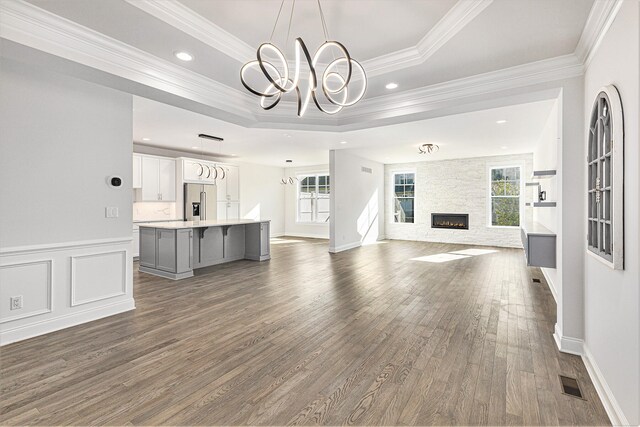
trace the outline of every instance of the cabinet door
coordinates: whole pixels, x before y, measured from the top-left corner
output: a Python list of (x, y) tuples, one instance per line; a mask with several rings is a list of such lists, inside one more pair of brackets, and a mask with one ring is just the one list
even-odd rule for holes
[(266, 256), (270, 254), (270, 223), (265, 222), (260, 224), (260, 256)]
[(217, 202), (217, 220), (226, 220), (227, 218), (227, 202)]
[(226, 182), (226, 200), (233, 201), (239, 201), (239, 168), (236, 166), (225, 166), (226, 174), (225, 180)]
[(226, 169), (224, 173), (225, 175), (225, 179), (221, 179), (222, 173), (220, 169), (221, 165), (218, 169), (218, 179), (216, 179), (217, 199), (218, 202), (222, 202), (227, 201), (227, 190)]
[(176, 230), (172, 230), (156, 229), (157, 247), (157, 256), (156, 269), (172, 272), (176, 272)]
[(175, 187), (175, 160), (163, 159), (159, 159), (159, 178), (160, 200), (172, 202), (175, 201), (176, 188)]
[(244, 258), (245, 252), (245, 226), (243, 225), (228, 226), (225, 238), (224, 253), (224, 259), (232, 260)]
[(158, 201), (160, 197), (159, 177), (160, 167), (159, 159), (150, 157), (142, 157), (142, 201)]
[(222, 231), (222, 227), (209, 227), (195, 230), (193, 239), (194, 241), (194, 251), (193, 255), (195, 267), (203, 267), (219, 263), (224, 257), (224, 239)]
[(239, 203), (235, 202), (230, 202), (226, 203), (226, 219), (231, 220), (235, 220), (239, 219), (240, 215), (239, 208)]
[(140, 236), (140, 248), (139, 261), (140, 265), (145, 267), (156, 268), (156, 228), (140, 228), (139, 232)]
[(132, 184), (132, 188), (142, 188), (142, 156), (133, 154), (133, 161), (132, 168), (133, 166)]
[(201, 181), (204, 171), (202, 163), (194, 161), (188, 160), (183, 160), (183, 180), (186, 182), (197, 182)]
[(176, 257), (176, 273), (183, 273), (192, 270), (193, 266), (193, 229), (183, 229), (181, 230), (177, 230), (176, 235), (176, 248), (177, 252)]

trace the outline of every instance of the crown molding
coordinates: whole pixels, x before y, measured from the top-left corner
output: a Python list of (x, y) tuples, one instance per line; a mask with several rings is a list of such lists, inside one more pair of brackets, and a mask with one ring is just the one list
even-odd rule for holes
[(367, 71), (367, 76), (375, 76), (422, 64), (442, 47), (493, 2), (493, 0), (459, 0), (431, 30), (415, 46), (375, 58), (363, 62), (363, 66)]
[(244, 62), (255, 56), (255, 49), (243, 41), (177, 1), (135, 0), (124, 0), (131, 5), (136, 7), (160, 20), (240, 62)]
[(596, 0), (591, 9), (584, 28), (575, 50), (576, 55), (586, 67), (589, 65), (603, 38), (613, 22), (622, 5), (623, 0)]
[(44, 10), (24, 1), (1, 1), (0, 6), (0, 37), (51, 54), (169, 93), (202, 103), (255, 121), (249, 104), (252, 100), (249, 95), (155, 56)]
[(395, 94), (386, 95), (364, 100), (349, 110), (344, 110), (341, 114), (341, 125), (367, 119), (395, 117), (434, 109), (441, 102), (461, 99), (481, 95), (571, 78), (580, 76), (584, 74), (584, 66), (577, 56), (572, 54), (543, 60), (495, 71), (436, 84)]

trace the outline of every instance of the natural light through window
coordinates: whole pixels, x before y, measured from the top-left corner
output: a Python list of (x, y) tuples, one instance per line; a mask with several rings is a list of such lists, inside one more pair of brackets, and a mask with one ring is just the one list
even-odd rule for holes
[(518, 165), (513, 167), (495, 167), (490, 169), (490, 190), (491, 226), (511, 226), (516, 227), (520, 225), (520, 205), (521, 171)]
[(415, 261), (435, 263), (442, 263), (452, 261), (484, 255), (498, 252), (498, 250), (489, 249), (469, 248), (471, 249), (459, 250), (446, 253), (442, 253), (419, 257), (411, 258), (410, 261)]
[(411, 172), (397, 172), (393, 174), (394, 192), (393, 202), (394, 222), (399, 223), (414, 223), (414, 209), (415, 187), (415, 173)]
[(307, 175), (299, 176), (298, 195), (298, 209), (297, 222), (310, 223), (328, 223), (330, 212), (330, 178), (328, 174), (317, 174), (315, 175)]

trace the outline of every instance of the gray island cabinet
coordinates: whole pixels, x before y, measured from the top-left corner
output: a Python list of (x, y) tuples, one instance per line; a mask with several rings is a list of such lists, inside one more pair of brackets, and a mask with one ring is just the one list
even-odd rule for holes
[(194, 269), (245, 259), (263, 261), (270, 259), (270, 240), (269, 221), (237, 220), (210, 220), (205, 221), (181, 221), (157, 223), (140, 223), (140, 242), (139, 271), (177, 280), (193, 276)]

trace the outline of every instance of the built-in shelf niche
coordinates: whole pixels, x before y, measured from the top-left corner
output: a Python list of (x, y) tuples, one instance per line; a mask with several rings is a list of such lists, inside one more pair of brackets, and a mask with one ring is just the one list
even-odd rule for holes
[(528, 187), (537, 187), (536, 194), (536, 200), (531, 203), (526, 203), (526, 206), (539, 207), (557, 207), (557, 202), (553, 201), (541, 200), (540, 197), (542, 189), (541, 183), (538, 181), (542, 179), (547, 179), (556, 176), (556, 170), (539, 170), (537, 171), (533, 171), (531, 179), (535, 181), (526, 182), (525, 185)]

